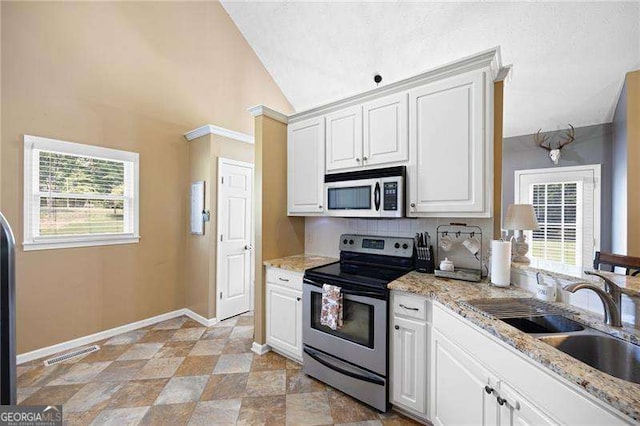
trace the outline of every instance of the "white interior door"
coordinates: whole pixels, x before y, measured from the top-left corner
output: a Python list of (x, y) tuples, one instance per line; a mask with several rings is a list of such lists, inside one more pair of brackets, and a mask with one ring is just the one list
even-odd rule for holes
[(219, 321), (247, 311), (251, 310), (251, 294), (253, 247), (252, 211), (253, 181), (253, 164), (246, 163), (220, 158), (218, 164), (218, 222), (217, 267), (217, 309), (216, 316)]

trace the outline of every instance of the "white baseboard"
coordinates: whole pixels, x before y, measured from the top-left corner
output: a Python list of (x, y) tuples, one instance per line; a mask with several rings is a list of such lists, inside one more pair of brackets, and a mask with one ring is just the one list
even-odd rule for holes
[(251, 348), (252, 352), (253, 352), (259, 355), (263, 355), (270, 351), (271, 349), (269, 345), (265, 344), (260, 344), (254, 341)]
[(204, 317), (189, 309), (185, 308), (184, 310), (184, 314), (195, 321), (196, 321), (203, 325), (203, 326), (210, 327), (214, 325), (218, 322), (215, 318), (208, 319)]
[(208, 319), (188, 309), (184, 308), (178, 310), (159, 315), (92, 334), (43, 348), (17, 355), (16, 364), (20, 364), (61, 352), (71, 350), (81, 346), (90, 344), (123, 333), (141, 328), (184, 315), (198, 322), (204, 326), (209, 327), (217, 323), (216, 318)]

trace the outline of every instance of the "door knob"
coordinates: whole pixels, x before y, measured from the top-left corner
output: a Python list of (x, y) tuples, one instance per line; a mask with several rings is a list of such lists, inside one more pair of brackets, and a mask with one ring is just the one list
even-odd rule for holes
[(246, 244), (248, 245), (245, 245), (244, 249), (247, 250), (252, 250), (253, 248), (254, 247), (250, 244)]

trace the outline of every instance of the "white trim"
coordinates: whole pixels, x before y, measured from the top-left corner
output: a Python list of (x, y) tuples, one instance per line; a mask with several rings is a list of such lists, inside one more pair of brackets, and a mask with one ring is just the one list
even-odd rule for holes
[(200, 323), (204, 326), (209, 327), (217, 323), (215, 318), (207, 319), (194, 312), (186, 308), (181, 309), (166, 313), (99, 332), (50, 346), (17, 355), (16, 364), (21, 364), (62, 352), (67, 351), (124, 333), (149, 326), (164, 321), (182, 316), (186, 316)]
[(512, 63), (508, 65), (504, 66), (499, 69), (497, 74), (494, 79), (494, 82), (498, 82), (503, 81), (507, 82), (510, 81), (511, 73), (513, 67)]
[(502, 68), (500, 46), (493, 48), (435, 68), (415, 76), (332, 102), (289, 115), (289, 123), (297, 122), (302, 120), (331, 112), (354, 105), (380, 98), (384, 96), (413, 88), (434, 81), (439, 80), (482, 68), (489, 68), (489, 74), (493, 82), (500, 73), (500, 69)]
[(247, 109), (254, 117), (262, 115), (266, 116), (277, 121), (287, 124), (289, 117), (281, 112), (275, 110), (264, 105), (256, 105)]
[(187, 308), (184, 309), (184, 314), (190, 318), (206, 327), (210, 327), (218, 323), (217, 319), (216, 318), (212, 318), (208, 319), (201, 315)]
[[(255, 180), (255, 164), (226, 158), (222, 157), (218, 157), (217, 172), (216, 178), (218, 187), (216, 204), (217, 212), (221, 211), (222, 192), (219, 187), (222, 177), (221, 173), (222, 165), (225, 164), (249, 168), (251, 171), (251, 217), (250, 244), (254, 249), (251, 250), (250, 257), (250, 278), (249, 276), (250, 304), (249, 309), (253, 311), (254, 307), (253, 301), (254, 297), (255, 269), (255, 204), (253, 197), (255, 192), (254, 178)], [(215, 293), (216, 301), (216, 316), (220, 319), (220, 299), (216, 296), (220, 293), (219, 283), (221, 282), (220, 275), (221, 270), (220, 261), (220, 251), (221, 237), (220, 233), (221, 223), (221, 215), (218, 213), (216, 223), (216, 289)]]
[(270, 351), (271, 351), (271, 347), (269, 345), (265, 344), (260, 344), (254, 341), (252, 344), (251, 351), (259, 355), (263, 355)]
[(189, 141), (191, 141), (195, 139), (209, 134), (213, 134), (225, 137), (236, 140), (241, 142), (253, 144), (254, 142), (254, 137), (250, 135), (232, 130), (210, 124), (208, 124), (185, 133), (183, 136)]
[[(129, 244), (138, 243), (140, 239), (139, 230), (139, 200), (140, 196), (139, 173), (140, 166), (138, 153), (97, 146), (64, 141), (25, 134), (23, 140), (23, 251), (80, 247)], [(41, 194), (34, 186), (33, 178), (34, 174), (34, 167), (40, 167), (33, 164), (33, 150), (60, 152), (70, 156), (87, 157), (111, 161), (120, 161), (124, 163), (125, 175), (125, 187), (133, 172), (131, 189), (132, 193), (116, 197), (110, 195), (96, 196), (89, 194), (71, 194), (57, 193), (56, 196), (71, 196), (84, 197), (92, 199), (123, 199), (126, 205), (128, 198), (133, 203), (133, 220), (127, 220), (126, 215), (129, 209), (125, 209), (125, 222), (129, 223), (132, 228), (130, 233), (108, 234), (87, 234), (56, 237), (41, 237), (33, 234), (33, 217), (39, 207), (38, 203), (34, 203), (34, 197)]]

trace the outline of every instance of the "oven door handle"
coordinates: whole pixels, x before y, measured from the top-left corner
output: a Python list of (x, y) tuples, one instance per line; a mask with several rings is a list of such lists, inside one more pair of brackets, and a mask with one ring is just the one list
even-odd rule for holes
[(303, 350), (306, 354), (316, 361), (328, 368), (347, 376), (360, 380), (378, 385), (383, 386), (385, 385), (385, 381), (377, 377), (371, 375), (359, 374), (342, 368), (336, 365), (332, 364), (329, 360), (323, 359), (319, 353), (306, 347)]
[(374, 200), (376, 212), (380, 210), (381, 199), (381, 195), (380, 190), (381, 192), (380, 183), (376, 182), (375, 186), (374, 195)]
[[(384, 297), (384, 292), (375, 292), (359, 290), (352, 290), (340, 287), (343, 294), (356, 296), (367, 297), (380, 298)], [(304, 283), (312, 285), (316, 287), (322, 288), (323, 284), (319, 283), (308, 278), (304, 278)]]

